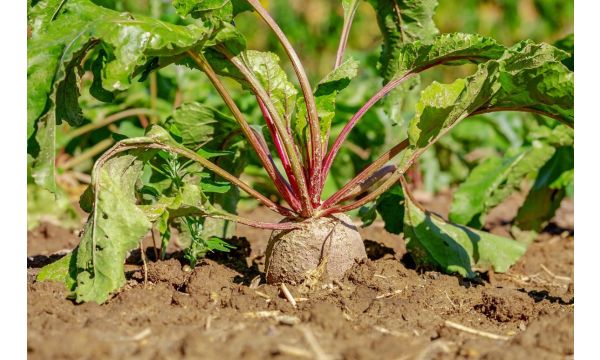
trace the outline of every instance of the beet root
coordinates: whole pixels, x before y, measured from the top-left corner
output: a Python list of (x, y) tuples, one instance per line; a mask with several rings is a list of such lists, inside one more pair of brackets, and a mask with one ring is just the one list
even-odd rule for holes
[(302, 228), (290, 230), (277, 230), (273, 231), (266, 250), (266, 279), (269, 284), (287, 283), (299, 284), (317, 272), (321, 272), (319, 278), (325, 280), (333, 280), (340, 279), (349, 268), (354, 264), (356, 259), (363, 259), (367, 257), (365, 247), (361, 237), (350, 217), (344, 214), (336, 214), (328, 217), (304, 220)]

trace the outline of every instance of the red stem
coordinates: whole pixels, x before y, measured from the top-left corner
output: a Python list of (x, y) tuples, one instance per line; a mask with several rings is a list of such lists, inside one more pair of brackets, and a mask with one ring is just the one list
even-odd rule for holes
[[(531, 112), (530, 109), (524, 108), (513, 108), (509, 109), (505, 108), (487, 108), (484, 110), (480, 108), (458, 119), (451, 125), (440, 132), (435, 139), (431, 141), (425, 146), (416, 150), (404, 164), (401, 168), (397, 168), (391, 176), (376, 188), (373, 192), (368, 194), (364, 197), (350, 204), (342, 206), (335, 204), (331, 204), (320, 213), (320, 216), (326, 216), (335, 213), (343, 213), (357, 208), (369, 202), (374, 200), (380, 195), (386, 191), (414, 164), (418, 157), (440, 138), (444, 136), (461, 121), (471, 116), (484, 113), (509, 110), (527, 112)], [(555, 115), (543, 112), (539, 114), (551, 117), (555, 116)], [(407, 146), (409, 141), (405, 140), (407, 144)], [(364, 170), (359, 176), (363, 174)], [(351, 181), (354, 182), (356, 178)]]
[(470, 60), (475, 61), (479, 59), (485, 59), (485, 57), (471, 56), (449, 56), (424, 64), (417, 68), (410, 70), (401, 77), (393, 80), (388, 83), (382, 88), (370, 99), (366, 102), (344, 127), (342, 131), (336, 140), (330, 151), (325, 158), (323, 164), (322, 177), (320, 181), (321, 186), (320, 191), (322, 191), (323, 186), (328, 175), (332, 163), (349, 133), (356, 124), (369, 109), (378, 101), (403, 82), (409, 77), (424, 71), (435, 66), (448, 62), (458, 60)]
[(204, 58), (203, 56), (192, 51), (188, 51), (189, 56), (193, 59), (200, 68), (206, 74), (213, 85), (234, 116), (240, 126), (242, 131), (252, 146), (268, 174), (281, 196), (292, 206), (294, 197), (290, 193), (289, 187), (282, 175), (274, 165), (270, 152), (266, 149), (262, 147), (257, 137), (254, 133), (241, 112), (230, 95), (225, 88), (212, 68)]
[(303, 66), (296, 52), (282, 30), (258, 0), (247, 0), (248, 2), (271, 29), (283, 47), (291, 63), (301, 88), (307, 110), (307, 117), (310, 133), (310, 150), (311, 158), (309, 162), (310, 165), (307, 189), (312, 204), (307, 204), (312, 207), (318, 205), (321, 201), (320, 197), (321, 189), (320, 183), (322, 178), (323, 148), (318, 115), (314, 95)]
[(334, 143), (331, 149), (325, 158), (323, 168), (321, 182), (323, 185), (333, 162), (343, 143), (346, 139), (350, 132), (356, 124), (362, 117), (373, 105), (410, 76), (415, 73), (410, 72), (397, 79), (391, 81), (382, 88), (360, 108), (344, 127)]
[(366, 181), (369, 177), (377, 171), (409, 145), (408, 139), (406, 139), (383, 154), (372, 163), (364, 169), (355, 177), (323, 203), (323, 208), (326, 209), (337, 204), (346, 198), (347, 194), (362, 183)]
[(279, 135), (276, 130), (275, 125), (272, 118), (269, 113), (263, 101), (256, 95), (256, 98), (272, 138), (274, 143), (276, 152), (281, 160), (286, 174), (292, 187), (293, 192), (295, 197), (299, 197), (298, 196), (299, 191), (297, 182), (292, 170), (290, 161), (284, 148)]
[[(281, 177), (278, 182), (274, 182), (274, 186), (275, 185), (280, 195), (284, 198), (286, 202), (292, 206), (293, 210), (297, 212), (301, 211), (301, 206), (296, 196), (293, 194), (289, 184)], [(252, 129), (258, 141), (259, 145), (263, 150), (264, 152), (269, 153), (268, 158), (272, 167), (276, 168), (275, 164), (270, 154), (270, 152), (262, 134), (259, 134), (257, 130)]]

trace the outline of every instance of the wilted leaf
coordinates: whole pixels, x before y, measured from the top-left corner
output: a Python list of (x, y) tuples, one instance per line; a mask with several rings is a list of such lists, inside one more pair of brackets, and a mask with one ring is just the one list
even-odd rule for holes
[(118, 289), (125, 283), (124, 268), (125, 258), (128, 252), (138, 246), (140, 239), (151, 229), (151, 223), (140, 208), (136, 205), (135, 184), (141, 173), (143, 163), (136, 154), (125, 154), (110, 159), (101, 167), (97, 176), (98, 186), (93, 210), (87, 223), (80, 243), (76, 253), (77, 283), (75, 291), (76, 301), (81, 302), (94, 301), (98, 303), (103, 303), (111, 293)]

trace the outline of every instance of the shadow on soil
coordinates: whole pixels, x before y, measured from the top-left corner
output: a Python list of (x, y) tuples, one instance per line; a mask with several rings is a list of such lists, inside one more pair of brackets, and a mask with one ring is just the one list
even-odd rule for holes
[(66, 254), (54, 254), (50, 255), (39, 255), (31, 256), (27, 257), (27, 268), (40, 268), (45, 266), (58, 260), (64, 256)]
[[(212, 260), (229, 268), (241, 274), (242, 275), (234, 277), (234, 282), (238, 284), (249, 285), (256, 276), (262, 276), (259, 270), (255, 258), (250, 265), (246, 262), (246, 258), (250, 258), (251, 248), (250, 244), (245, 237), (234, 237), (226, 241), (234, 247), (230, 252), (225, 252), (217, 251), (208, 253), (206, 258)], [(135, 265), (142, 265), (142, 261), (139, 249), (134, 249), (130, 254), (125, 263)], [(166, 255), (165, 260), (172, 259), (178, 260), (182, 266), (188, 264), (185, 259), (182, 251), (177, 251)], [(157, 252), (154, 247), (149, 247), (145, 249), (147, 260), (153, 262), (157, 261)], [(202, 262), (199, 262), (197, 266), (202, 266)], [(134, 271), (131, 274), (138, 272)]]
[(534, 290), (528, 291), (524, 289), (518, 289), (519, 292), (526, 293), (530, 297), (537, 303), (542, 302), (540, 301), (546, 300), (552, 303), (557, 303), (561, 305), (574, 305), (574, 297), (570, 300), (565, 302), (562, 298), (555, 296), (551, 296), (547, 290), (540, 291)]

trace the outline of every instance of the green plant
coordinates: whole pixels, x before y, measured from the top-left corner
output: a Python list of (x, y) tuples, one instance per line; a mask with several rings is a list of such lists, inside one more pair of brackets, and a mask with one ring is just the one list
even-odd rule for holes
[[(81, 207), (91, 212), (79, 246), (72, 254), (41, 272), (40, 279), (65, 278), (77, 301), (103, 301), (124, 283), (123, 264), (126, 255), (154, 225), (168, 241), (169, 225), (181, 218), (192, 235), (187, 255), (193, 260), (211, 247), (222, 250), (227, 246), (197, 240), (198, 218), (211, 218), (274, 230), (267, 254), (267, 279), (285, 281), (325, 275), (340, 276), (357, 258), (366, 257), (364, 246), (349, 218), (339, 215), (378, 200), (376, 211), (386, 207), (386, 217), (392, 220), (389, 189), (400, 184), (395, 195), (403, 194), (404, 216), (399, 208), (396, 220), (408, 238), (408, 246), (416, 260), (471, 277), (476, 269), (506, 270), (524, 251), (523, 244), (447, 222), (421, 209), (411, 196), (403, 176), (422, 154), (460, 122), (472, 116), (502, 111), (535, 113), (561, 122), (556, 131), (568, 134), (573, 126), (573, 73), (562, 63), (570, 54), (548, 44), (523, 41), (509, 48), (481, 35), (456, 33), (439, 35), (433, 20), (436, 0), (371, 1), (384, 39), (378, 68), (385, 83), (345, 124), (334, 142), (329, 146), (331, 125), (336, 113), (336, 98), (359, 72), (359, 62), (352, 58), (344, 60), (345, 46), (359, 0), (343, 0), (344, 26), (333, 70), (312, 88), (298, 55), (280, 28), (257, 0), (176, 0), (172, 4), (186, 21), (178, 25), (147, 17), (113, 11), (84, 0), (40, 1), (30, 11), (32, 37), (28, 44), (28, 124), (29, 152), (34, 159), (32, 175), (39, 185), (54, 188), (55, 126), (65, 121), (76, 126), (80, 120), (78, 76), (81, 66), (92, 60), (96, 67), (89, 94), (108, 102), (113, 92), (126, 91), (136, 77), (143, 78), (172, 63), (203, 71), (224, 101), (232, 117), (198, 102), (179, 107), (168, 121), (148, 128), (144, 136), (120, 140), (94, 163), (90, 188), (82, 197)], [(477, 64), (475, 73), (447, 84), (433, 82), (422, 91), (405, 136), (331, 196), (321, 198), (332, 164), (352, 129), (379, 100), (400, 96), (414, 86), (421, 73), (438, 65)], [(246, 10), (254, 11), (275, 34), (290, 61), (301, 91), (289, 80), (276, 55), (247, 49), (245, 39), (232, 22), (235, 17)], [(241, 179), (244, 156), (251, 147), (284, 202), (278, 204)], [(266, 223), (234, 215), (236, 200), (229, 197), (236, 187), (286, 218), (281, 223)], [(231, 78), (254, 96), (265, 124), (264, 128), (249, 124), (222, 78)], [(301, 239), (316, 240), (316, 251), (308, 251)]]

